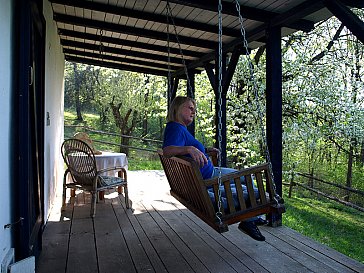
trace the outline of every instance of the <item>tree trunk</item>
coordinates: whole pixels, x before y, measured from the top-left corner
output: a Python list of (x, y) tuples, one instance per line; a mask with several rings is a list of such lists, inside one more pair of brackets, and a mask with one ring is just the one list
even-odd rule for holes
[(164, 122), (164, 118), (160, 117), (159, 120), (159, 139), (162, 140), (163, 140), (163, 136), (164, 126), (163, 127)]
[(360, 165), (363, 166), (364, 164), (364, 139), (361, 144), (360, 159)]
[[(120, 143), (121, 144), (120, 147), (120, 152), (122, 153), (126, 153), (124, 154), (129, 155), (129, 148), (130, 138), (125, 137), (121, 136)], [(122, 132), (121, 134), (123, 135)]]
[(107, 123), (108, 119), (108, 118), (107, 114), (109, 109), (108, 107), (103, 107), (101, 104), (100, 106), (100, 114), (99, 112), (100, 118), (100, 123), (103, 125)]
[(147, 114), (144, 115), (143, 124), (143, 136), (147, 136), (148, 132), (148, 119)]
[[(353, 145), (354, 144), (350, 143), (349, 153), (348, 157), (347, 174), (346, 182), (346, 186), (351, 188), (352, 186), (352, 174), (353, 156)], [(346, 191), (346, 195), (344, 198), (344, 200), (348, 202), (350, 198), (350, 191)]]
[[(127, 154), (125, 155), (129, 155), (129, 147), (130, 138), (124, 137), (122, 135), (131, 136), (134, 129), (136, 125), (136, 123), (138, 119), (138, 112), (132, 109), (129, 109), (123, 117), (120, 112), (120, 110), (122, 105), (120, 102), (118, 105), (114, 105), (114, 97), (111, 103), (110, 101), (110, 104), (112, 111), (114, 117), (115, 123), (120, 130), (121, 137), (120, 142), (121, 146), (120, 147), (120, 152)], [(129, 119), (132, 113), (132, 118), (130, 122), (129, 120)]]
[[(314, 181), (313, 177), (314, 173), (314, 169), (315, 168), (311, 167), (310, 174), (309, 182), (309, 186), (310, 188), (314, 188)], [(312, 196), (312, 192), (310, 192), (311, 194)]]
[(81, 111), (80, 92), (80, 76), (77, 67), (77, 63), (73, 63), (74, 74), (75, 92), (75, 102), (77, 118), (78, 121), (83, 121), (82, 113)]

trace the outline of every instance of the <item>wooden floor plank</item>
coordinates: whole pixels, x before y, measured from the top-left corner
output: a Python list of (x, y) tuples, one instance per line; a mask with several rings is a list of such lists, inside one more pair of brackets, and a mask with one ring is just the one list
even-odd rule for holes
[[(125, 209), (125, 203), (123, 203), (123, 198), (119, 198), (120, 203), (123, 204), (123, 209), (127, 218), (125, 218), (123, 213), (117, 213), (118, 220), (124, 235), (127, 241), (130, 251), (135, 251), (133, 254), (142, 254), (142, 257), (136, 256), (138, 257), (133, 256), (135, 265), (141, 265), (142, 270), (137, 272), (144, 272), (149, 270), (149, 266), (145, 263), (144, 254), (144, 250), (155, 272), (159, 273), (168, 272), (164, 264), (160, 258), (157, 252), (148, 238), (145, 232), (136, 218), (136, 214), (144, 212), (136, 211), (137, 203), (134, 202), (133, 209)], [(143, 250), (142, 252), (139, 247), (139, 243)], [(116, 210), (122, 208), (113, 208)], [(132, 224), (129, 227), (129, 221)]]
[[(200, 259), (199, 255), (196, 255), (196, 250), (194, 250), (194, 246), (200, 241), (197, 237), (189, 233), (190, 237), (188, 241), (184, 241), (180, 234), (177, 229), (185, 229), (186, 227), (185, 223), (174, 222), (172, 226), (170, 225), (169, 221), (164, 218), (160, 215), (160, 211), (156, 211), (152, 205), (148, 204), (143, 204), (149, 212), (153, 218), (169, 239), (176, 247), (183, 256), (184, 258), (195, 272), (199, 272), (203, 273), (206, 272), (210, 272)], [(200, 249), (205, 251), (203, 244), (199, 245)], [(201, 254), (201, 252), (198, 253)]]
[(118, 222), (111, 204), (109, 203), (99, 203), (97, 209), (97, 213), (94, 220), (97, 253), (99, 268), (100, 272), (117, 272), (122, 269), (123, 272), (128, 273), (136, 273), (133, 262), (123, 235), (120, 229)]
[[(338, 262), (355, 271), (360, 272), (364, 272), (364, 264), (349, 257), (329, 247), (324, 245), (317, 242), (311, 238), (305, 236), (291, 229), (284, 226), (282, 228), (286, 234), (299, 241), (304, 243), (311, 248), (316, 250), (318, 252), (322, 253), (326, 256)], [(355, 246), (353, 247), (363, 247), (359, 245)]]
[[(299, 262), (302, 266), (306, 267), (313, 272), (322, 273), (329, 273), (340, 272), (326, 265), (309, 254), (296, 247), (295, 244), (290, 244), (283, 235), (278, 237), (276, 236), (267, 236), (266, 241), (273, 246), (286, 255)], [(273, 232), (269, 227), (266, 228), (262, 227), (266, 232), (270, 233), (274, 232), (274, 234), (278, 234), (279, 227), (275, 228)]]
[(98, 272), (98, 263), (97, 259), (95, 242), (93, 224), (93, 219), (90, 217), (89, 212), (90, 206), (84, 205), (74, 206), (74, 212), (72, 222), (67, 266), (67, 273), (81, 273)]
[[(282, 253), (271, 245), (266, 242), (259, 242), (252, 239), (246, 235), (240, 232), (240, 234), (236, 232), (224, 232), (224, 237), (234, 244), (250, 257), (266, 269), (271, 272), (295, 272), (300, 273), (307, 272), (311, 272), (308, 268), (301, 265), (301, 264), (287, 256), (282, 254)], [(262, 234), (267, 237), (268, 235), (262, 230)], [(234, 225), (231, 229), (238, 229)]]
[(43, 233), (42, 240), (42, 250), (39, 257), (36, 270), (37, 273), (46, 273), (50, 272), (59, 273), (64, 273), (66, 270), (68, 256), (69, 238), (71, 230), (71, 222), (73, 215), (73, 208), (74, 198), (71, 198), (70, 202), (61, 210), (61, 202), (55, 204), (53, 213), (51, 213)]
[[(227, 240), (226, 239), (223, 234), (220, 234), (214, 230), (208, 225), (202, 221), (190, 211), (185, 208), (184, 206), (177, 202), (173, 204), (178, 208), (179, 208), (181, 213), (179, 217), (182, 221), (187, 222), (189, 226), (198, 236), (202, 238), (207, 242), (209, 246), (216, 250), (220, 255), (224, 254), (224, 258), (228, 261), (232, 259), (237, 259), (242, 264), (246, 267), (246, 269), (252, 272), (265, 272), (263, 273), (270, 272), (262, 266), (244, 252), (234, 244)], [(173, 200), (169, 200), (170, 202)]]
[[(281, 253), (271, 246), (269, 244), (267, 247), (267, 242), (263, 242), (255, 241), (245, 234), (241, 232), (237, 229), (237, 224), (229, 226), (229, 231), (223, 234), (224, 238), (226, 239), (243, 253), (242, 256), (248, 257), (248, 260), (244, 262), (247, 266), (254, 265), (256, 268), (258, 263), (258, 268), (250, 269), (254, 272), (260, 271), (271, 272), (310, 272), (309, 269), (301, 265), (287, 256), (282, 256), (281, 258)], [(189, 219), (193, 221), (204, 229), (206, 224), (200, 221), (191, 211), (185, 210), (184, 212), (188, 217)], [(249, 259), (255, 260), (253, 264)]]
[[(159, 257), (162, 261), (166, 268), (168, 272), (194, 272), (193, 270), (183, 256), (179, 251), (173, 244), (166, 235), (159, 227), (158, 225), (147, 211), (136, 215), (136, 218), (151, 243), (158, 254)], [(139, 210), (143, 212), (144, 208), (141, 204)]]
[[(205, 239), (201, 234), (197, 234), (190, 228), (190, 222), (185, 222), (180, 218), (181, 212), (166, 202), (162, 202), (153, 202), (154, 208), (158, 211), (160, 219), (159, 221), (166, 221), (168, 224), (175, 232), (184, 243), (200, 260), (207, 267), (210, 272), (249, 272), (248, 268), (244, 266), (241, 262), (228, 253), (226, 256), (227, 250), (219, 245), (211, 246), (214, 241), (211, 237), (205, 236)], [(216, 236), (220, 236), (215, 230), (210, 229)]]
[(361, 266), (360, 263), (356, 263), (352, 259), (348, 265), (343, 262), (348, 260), (345, 255), (345, 259), (339, 259), (331, 257), (333, 256), (339, 256), (343, 255), (335, 251), (316, 242), (304, 236), (297, 234), (291, 232), (291, 230), (284, 227), (280, 227), (280, 228), (274, 231), (276, 236), (278, 236), (283, 241), (293, 246), (301, 252), (300, 256), (306, 255), (311, 257), (311, 263), (314, 263), (316, 261), (318, 267), (329, 270), (329, 272), (338, 272), (342, 273), (349, 272), (347, 273), (356, 272), (364, 272), (364, 265)]
[(133, 209), (126, 209), (123, 195), (119, 195), (112, 190), (105, 193), (105, 198), (97, 203), (95, 220), (90, 217), (90, 207), (91, 195), (78, 191), (75, 198), (69, 200), (65, 211), (53, 210), (43, 233), (43, 250), (37, 263), (37, 273), (50, 272), (73, 272), (77, 273), (88, 272), (102, 273), (137, 272), (202, 272), (263, 272), (321, 272), (364, 272), (364, 265), (326, 246), (320, 244), (286, 227), (273, 228), (269, 227), (260, 227), (266, 238), (266, 242), (258, 242), (238, 230), (236, 224), (229, 227), (230, 231), (222, 234), (218, 233), (169, 195), (169, 187), (162, 171), (139, 172), (128, 172), (130, 201)]

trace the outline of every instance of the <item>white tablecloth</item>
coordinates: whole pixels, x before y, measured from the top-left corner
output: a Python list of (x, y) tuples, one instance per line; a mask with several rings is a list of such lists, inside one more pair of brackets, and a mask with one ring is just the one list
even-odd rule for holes
[[(122, 167), (126, 169), (128, 168), (128, 162), (126, 154), (124, 153), (104, 152), (104, 151), (99, 155), (95, 155), (96, 163), (98, 171), (99, 170), (108, 168), (113, 167)], [(104, 175), (113, 176), (117, 174), (117, 173), (113, 171), (109, 171), (111, 172), (103, 173), (100, 175)]]
[[(124, 153), (104, 152), (104, 151), (99, 155), (95, 155), (97, 170), (100, 171), (101, 169), (105, 169), (113, 167), (122, 167), (126, 169), (127, 171), (128, 167), (128, 162), (126, 154)], [(117, 176), (117, 171), (111, 171), (107, 172), (101, 173), (101, 175), (108, 176)], [(67, 177), (67, 183), (70, 183), (72, 179), (71, 178), (70, 174), (68, 174)]]

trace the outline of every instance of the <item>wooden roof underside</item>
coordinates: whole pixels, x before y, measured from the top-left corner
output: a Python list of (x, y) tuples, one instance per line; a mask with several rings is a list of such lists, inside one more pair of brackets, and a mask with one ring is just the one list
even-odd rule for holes
[[(167, 0), (51, 0), (53, 11), (53, 16), (57, 26), (66, 60), (118, 69), (158, 75), (167, 76), (169, 69), (173, 76), (183, 77), (185, 72), (183, 62), (190, 70), (201, 71), (207, 63), (214, 62), (216, 50), (218, 46), (218, 1), (194, 0), (169, 0), (173, 21), (167, 19)], [(241, 10), (246, 37), (250, 50), (265, 44), (266, 29), (270, 26), (282, 26), (282, 36), (299, 30), (306, 31), (312, 30), (316, 22), (329, 18), (332, 14), (325, 6), (325, 1), (310, 0), (240, 0)], [(236, 46), (242, 46), (243, 37), (241, 31), (238, 14), (233, 0), (222, 2), (223, 35), (222, 39), (224, 52), (231, 53)], [(364, 6), (352, 0), (342, 0), (339, 2), (350, 7)]]

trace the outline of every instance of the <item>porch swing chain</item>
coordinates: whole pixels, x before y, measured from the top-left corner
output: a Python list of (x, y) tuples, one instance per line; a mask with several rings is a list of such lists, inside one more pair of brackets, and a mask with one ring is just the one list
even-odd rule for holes
[[(168, 94), (170, 99), (172, 95), (171, 92), (173, 91), (171, 90), (172, 86), (171, 78), (170, 59), (170, 39), (169, 26), (171, 21), (173, 28), (173, 29), (177, 42), (180, 54), (182, 59), (182, 63), (186, 77), (188, 87), (192, 92), (192, 88), (190, 80), (186, 63), (182, 48), (180, 42), (175, 23), (173, 17), (172, 10), (170, 6), (169, 1), (167, 0), (166, 2), (166, 6), (167, 28), (167, 36), (168, 58), (168, 74), (169, 80), (168, 78), (169, 86), (168, 84), (169, 92)], [(202, 142), (205, 146), (206, 140), (205, 135), (202, 129), (201, 130)], [(196, 120), (198, 125), (201, 126), (200, 124), (199, 117), (196, 112)]]
[(104, 30), (100, 29), (100, 33), (99, 46), (99, 52), (101, 59), (102, 64), (103, 62), (103, 60), (104, 56), (103, 58), (104, 46), (102, 41), (103, 35), (103, 31)]
[(218, 35), (218, 72), (217, 70), (218, 76), (218, 108), (219, 106), (218, 113), (218, 147), (219, 151), (218, 162), (218, 209), (215, 215), (218, 220), (220, 225), (222, 225), (222, 192), (221, 188), (222, 184), (222, 179), (221, 166), (222, 164), (221, 159), (222, 127), (222, 2), (223, 1), (219, 0), (218, 9), (218, 26), (219, 30)]
[[(167, 42), (168, 60), (168, 97), (169, 103), (171, 103), (172, 91), (171, 74), (170, 56), (170, 41), (169, 24), (169, 20), (168, 11), (167, 14)], [(169, 5), (169, 1), (167, 1), (167, 8)]]
[[(190, 81), (188, 73), (187, 67), (184, 56), (181, 46), (175, 23), (173, 18), (172, 11), (168, 0), (166, 4), (167, 12), (167, 18), (169, 17), (172, 24), (174, 33), (176, 38), (179, 50), (182, 60), (182, 62), (185, 74), (186, 75), (187, 83), (189, 90), (192, 90)], [(168, 29), (168, 39), (169, 37), (169, 27)], [(167, 25), (168, 26), (169, 24), (169, 20)], [(169, 49), (169, 44), (168, 47)]]
[(245, 29), (243, 25), (243, 18), (241, 14), (240, 4), (238, 0), (235, 0), (235, 4), (239, 19), (240, 27), (241, 34), (243, 38), (243, 45), (246, 53), (246, 57), (248, 61), (248, 65), (249, 69), (250, 79), (253, 84), (254, 95), (257, 109), (258, 113), (258, 119), (260, 124), (261, 136), (263, 142), (265, 154), (266, 159), (268, 164), (268, 168), (272, 179), (273, 185), (274, 197), (273, 197), (277, 205), (279, 205), (279, 201), (280, 197), (276, 192), (276, 188), (273, 171), (269, 150), (263, 124), (263, 119), (264, 119), (262, 110), (259, 103), (258, 88), (256, 80), (254, 76), (254, 69), (249, 54), (248, 43), (246, 37), (246, 33)]

